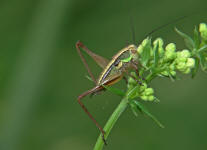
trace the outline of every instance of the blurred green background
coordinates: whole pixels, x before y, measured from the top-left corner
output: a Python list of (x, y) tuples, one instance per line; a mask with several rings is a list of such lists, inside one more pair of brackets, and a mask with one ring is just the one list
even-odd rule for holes
[[(110, 58), (119, 50), (132, 41), (130, 18), (133, 18), (133, 24), (135, 28), (137, 45), (143, 39), (145, 35), (157, 27), (185, 15), (189, 15), (189, 17), (159, 30), (153, 34), (154, 38), (160, 36), (167, 42), (175, 42), (180, 50), (184, 48), (183, 41), (173, 30), (175, 26), (182, 31), (192, 34), (193, 28), (201, 22), (207, 22), (206, 8), (207, 0), (156, 0), (122, 0), (118, 1), (82, 0), (0, 0), (0, 7), (0, 150), (89, 150), (93, 148), (99, 132), (95, 126), (76, 101), (78, 95), (93, 87), (93, 83), (86, 79), (87, 73), (75, 49), (76, 40), (81, 40), (88, 48), (101, 55)], [(157, 79), (151, 84), (155, 89), (157, 97), (162, 101), (158, 104), (146, 103), (148, 109), (165, 125), (166, 129), (160, 129), (152, 120), (143, 116), (135, 117), (129, 109), (120, 117), (109, 137), (106, 150), (122, 150), (131, 149), (159, 150), (163, 149), (172, 150), (178, 149), (199, 150), (207, 149), (207, 108), (207, 91), (207, 74), (200, 71), (193, 81), (189, 76), (181, 76), (181, 80), (172, 82), (167, 79)], [(101, 95), (84, 98), (85, 104), (100, 124), (104, 125), (110, 115), (119, 103), (121, 99), (113, 94), (106, 92)], [(97, 76), (101, 69), (89, 58), (88, 63)], [(117, 86), (124, 89), (125, 85), (122, 80)]]

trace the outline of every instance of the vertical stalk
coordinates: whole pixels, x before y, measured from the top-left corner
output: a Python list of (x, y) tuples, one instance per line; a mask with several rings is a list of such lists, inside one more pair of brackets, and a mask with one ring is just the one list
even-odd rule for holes
[[(105, 134), (105, 139), (107, 139), (107, 138), (110, 133), (110, 132), (118, 119), (124, 111), (126, 108), (128, 104), (128, 100), (127, 97), (124, 97), (121, 101), (120, 103), (110, 117), (106, 124), (104, 128)], [(94, 147), (94, 150), (102, 150), (104, 143), (102, 139), (102, 135), (100, 134)]]

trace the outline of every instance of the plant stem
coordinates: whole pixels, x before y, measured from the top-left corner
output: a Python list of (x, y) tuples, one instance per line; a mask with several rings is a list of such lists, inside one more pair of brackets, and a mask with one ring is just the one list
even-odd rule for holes
[[(111, 130), (118, 119), (122, 113), (126, 108), (128, 104), (128, 100), (127, 97), (124, 97), (121, 101), (120, 103), (115, 110), (112, 115), (111, 115), (104, 128), (105, 133), (104, 137), (105, 135), (105, 138), (106, 140)], [(104, 143), (102, 139), (102, 135), (100, 134), (94, 147), (94, 150), (102, 150)]]
[(156, 77), (156, 75), (152, 73), (151, 73), (145, 78), (147, 79), (145, 79), (148, 84), (152, 79)]

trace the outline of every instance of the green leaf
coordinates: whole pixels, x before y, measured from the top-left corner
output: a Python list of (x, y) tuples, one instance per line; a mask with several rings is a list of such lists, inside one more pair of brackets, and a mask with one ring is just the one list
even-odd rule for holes
[(175, 82), (176, 78), (176, 77), (171, 75), (169, 71), (169, 77), (172, 82)]
[(175, 27), (175, 31), (183, 38), (186, 45), (190, 50), (192, 50), (196, 47), (195, 46), (194, 42), (191, 37), (180, 31), (176, 28)]
[(153, 49), (154, 53), (154, 67), (157, 67), (159, 59), (159, 54), (158, 50), (159, 46), (159, 41), (158, 44), (156, 44), (154, 51)]
[(132, 107), (130, 107), (133, 113), (137, 118), (138, 115), (138, 110), (136, 104), (133, 102), (131, 102), (130, 105)]
[(103, 85), (104, 88), (113, 93), (119, 96), (124, 97), (125, 96), (125, 92), (124, 92), (121, 90), (117, 88), (106, 86)]
[(205, 45), (199, 49), (198, 50), (199, 54), (201, 52), (205, 52), (203, 51), (207, 50), (207, 45)]
[(199, 60), (196, 56), (195, 61), (195, 66), (192, 70), (192, 77), (193, 79), (198, 71), (199, 67)]
[(206, 61), (205, 57), (203, 53), (199, 53), (198, 56), (200, 60), (200, 64), (203, 71), (205, 71), (206, 67)]
[(195, 27), (194, 32), (194, 40), (195, 48), (198, 49), (200, 45), (200, 37), (197, 27)]
[(128, 99), (132, 99), (138, 96), (139, 85), (136, 86), (127, 92), (127, 97)]
[(154, 121), (156, 121), (154, 122), (158, 124), (158, 126), (160, 126), (162, 128), (164, 128), (164, 125), (161, 124), (160, 121), (159, 121), (146, 109), (140, 102), (136, 101), (133, 102), (143, 111), (141, 112), (143, 112)]
[(150, 39), (148, 40), (147, 41), (147, 42), (145, 46), (143, 48), (143, 52), (141, 54), (141, 61), (143, 66), (146, 66), (150, 58), (151, 44), (151, 39)]
[(143, 114), (143, 112), (140, 108), (140, 106), (139, 108), (135, 102), (137, 100), (132, 99), (134, 100), (130, 100), (130, 103), (131, 109), (135, 116), (137, 117), (139, 113)]

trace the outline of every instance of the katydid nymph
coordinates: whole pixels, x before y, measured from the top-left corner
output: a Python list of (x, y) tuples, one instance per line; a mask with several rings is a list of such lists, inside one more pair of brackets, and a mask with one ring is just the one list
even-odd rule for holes
[[(96, 125), (101, 132), (102, 134), (102, 138), (105, 144), (106, 144), (106, 142), (104, 136), (104, 131), (103, 129), (97, 122), (84, 105), (81, 101), (82, 98), (90, 94), (94, 94), (100, 91), (104, 90), (104, 86), (110, 86), (116, 83), (121, 80), (124, 76), (126, 74), (137, 80), (134, 76), (132, 76), (128, 73), (129, 69), (134, 69), (138, 76), (138, 68), (137, 66), (138, 62), (138, 58), (137, 47), (134, 45), (130, 45), (122, 49), (115, 55), (113, 57), (111, 61), (108, 60), (103, 57), (96, 54), (91, 51), (79, 41), (76, 44), (76, 48), (80, 57), (84, 64), (91, 78), (95, 84), (95, 87), (81, 94), (78, 98), (78, 102), (86, 113), (87, 113), (90, 118)], [(103, 70), (98, 79), (99, 80), (96, 80), (89, 67), (86, 61), (81, 52), (80, 48), (81, 48), (94, 59), (94, 60)]]

